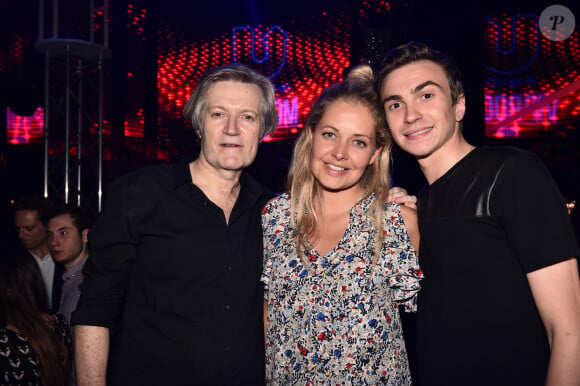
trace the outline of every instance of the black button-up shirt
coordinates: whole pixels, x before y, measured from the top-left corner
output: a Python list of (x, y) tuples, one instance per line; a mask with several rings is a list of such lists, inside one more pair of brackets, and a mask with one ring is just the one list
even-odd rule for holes
[(109, 189), (104, 209), (89, 234), (91, 256), (84, 268), (85, 281), (81, 288), (82, 295), (72, 320), (73, 324), (104, 326), (111, 330), (111, 351), (108, 371), (109, 385), (188, 385), (197, 384), (234, 385), (264, 384), (264, 345), (262, 315), (263, 288), (259, 280), (262, 268), (262, 239), (260, 213), (271, 194), (248, 175), (242, 174), (240, 194), (227, 224), (222, 210), (213, 203), (192, 182), (186, 161), (179, 164), (147, 167), (128, 174), (112, 183)]

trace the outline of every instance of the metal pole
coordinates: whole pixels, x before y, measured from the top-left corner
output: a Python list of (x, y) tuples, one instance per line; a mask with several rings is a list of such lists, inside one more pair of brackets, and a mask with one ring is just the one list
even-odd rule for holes
[(44, 115), (43, 145), (44, 149), (44, 179), (43, 183), (44, 187), (44, 192), (43, 194), (45, 198), (48, 198), (48, 154), (50, 127), (50, 110), (51, 112), (50, 105), (50, 55), (48, 51), (45, 54), (45, 92)]
[(64, 179), (65, 193), (64, 202), (68, 204), (69, 192), (69, 150), (70, 146), (69, 142), (71, 113), (70, 108), (71, 80), (70, 51), (70, 47), (71, 46), (67, 45), (66, 50), (66, 64), (65, 107), (65, 152), (64, 150), (65, 164)]
[(77, 72), (79, 81), (78, 84), (78, 118), (77, 141), (77, 205), (81, 207), (81, 175), (82, 169), (81, 165), (82, 157), (82, 140), (83, 118), (83, 64), (82, 59), (79, 59)]
[(103, 69), (103, 61), (102, 54), (99, 54), (98, 65), (98, 211), (100, 214), (101, 208), (103, 191), (102, 190), (103, 161), (103, 120), (104, 122), (103, 113), (103, 84), (104, 80)]

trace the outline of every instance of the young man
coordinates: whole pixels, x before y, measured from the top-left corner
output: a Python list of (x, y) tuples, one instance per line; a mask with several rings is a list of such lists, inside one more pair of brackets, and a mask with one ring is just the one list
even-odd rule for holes
[(210, 70), (200, 79), (184, 110), (184, 116), (191, 121), (201, 141), (201, 150), (197, 159), (173, 165), (159, 165), (138, 170), (120, 178), (110, 186), (103, 211), (89, 234), (91, 256), (84, 269), (85, 278), (80, 301), (74, 314), (77, 381), (80, 385), (131, 385), (255, 385), (264, 383), (264, 342), (262, 316), (263, 288), (260, 282), (263, 250), (260, 213), (271, 194), (243, 171), (253, 162), (261, 139), (276, 129), (277, 116), (273, 86), (267, 78), (244, 66), (232, 65)]
[(377, 85), (394, 140), (402, 149), (415, 156), (429, 185), (428, 190), (420, 197), (418, 208), (421, 237), (420, 260), (425, 276), (419, 298), (417, 321), (418, 378), (421, 385), (580, 385), (580, 285), (576, 260), (579, 250), (563, 199), (551, 177), (539, 159), (528, 151), (510, 147), (474, 147), (463, 138), (461, 123), (467, 106), (458, 69), (450, 58), (420, 43), (411, 43), (389, 51), (377, 75)]
[(62, 294), (58, 312), (64, 315), (69, 323), (72, 312), (75, 310), (80, 296), (80, 291), (79, 287), (83, 280), (82, 269), (88, 257), (88, 234), (91, 220), (89, 215), (85, 211), (73, 204), (66, 204), (56, 209), (48, 222), (47, 227), (50, 253), (56, 262), (63, 265), (66, 271), (63, 275), (63, 279)]
[(62, 275), (65, 269), (59, 264), (55, 264), (52, 256), (50, 255), (49, 250), (46, 227), (46, 222), (50, 216), (53, 208), (51, 203), (43, 197), (30, 196), (32, 197), (25, 197), (15, 202), (12, 208), (14, 215), (14, 224), (20, 240), (22, 244), (30, 253), (33, 256), (39, 267), (46, 286), (48, 297), (48, 303), (54, 312), (58, 310), (60, 299), (62, 283)]

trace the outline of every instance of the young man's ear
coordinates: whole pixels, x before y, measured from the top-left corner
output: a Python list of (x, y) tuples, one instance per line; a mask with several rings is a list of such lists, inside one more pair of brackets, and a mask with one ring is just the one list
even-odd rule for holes
[(465, 96), (464, 94), (460, 94), (455, 105), (455, 118), (456, 122), (461, 122), (463, 119), (466, 111)]
[(84, 230), (81, 233), (82, 242), (84, 243), (88, 243), (88, 234), (89, 230), (88, 228)]

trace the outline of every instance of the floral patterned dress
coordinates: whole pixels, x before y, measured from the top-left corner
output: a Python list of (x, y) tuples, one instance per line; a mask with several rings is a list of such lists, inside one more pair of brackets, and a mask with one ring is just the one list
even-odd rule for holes
[(325, 256), (320, 256), (313, 248), (304, 252), (308, 263), (305, 268), (297, 255), (295, 238), (290, 225), (290, 197), (284, 194), (269, 203), (262, 214), (265, 253), (263, 279), (267, 289), (265, 296), (268, 306), (267, 316), (266, 361), (267, 383), (273, 385), (309, 385), (360, 384), (409, 385), (411, 381), (407, 356), (398, 309), (398, 305), (404, 305), (407, 311), (416, 311), (416, 295), (420, 288), (419, 282), (422, 277), (416, 254), (405, 228), (398, 204), (386, 204), (383, 225), (385, 234), (381, 254), (373, 266), (374, 244), (376, 229), (367, 213), (375, 197), (373, 193), (351, 208), (349, 225), (337, 246)]

